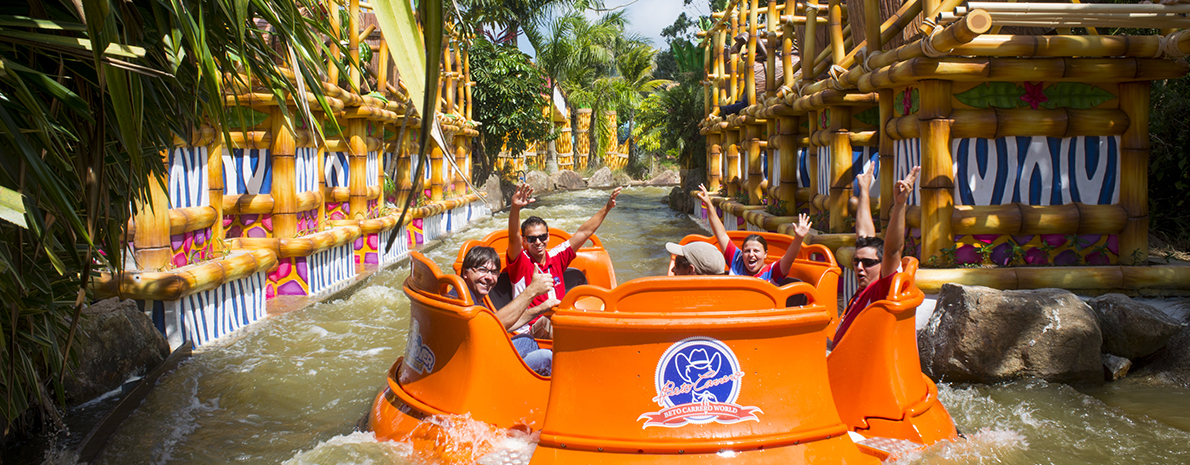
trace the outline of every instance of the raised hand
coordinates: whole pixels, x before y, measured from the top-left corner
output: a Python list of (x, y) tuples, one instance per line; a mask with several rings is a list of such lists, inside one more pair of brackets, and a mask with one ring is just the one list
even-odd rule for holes
[(532, 197), (534, 190), (527, 184), (519, 184), (511, 199), (511, 206), (518, 209), (522, 208), (537, 200)]
[(861, 191), (865, 191), (870, 192), (870, 188), (874, 180), (875, 162), (874, 160), (867, 162), (865, 171), (856, 178)]
[(895, 195), (895, 202), (898, 204), (906, 204), (910, 194), (913, 190), (915, 184), (920, 172), (920, 166), (918, 166), (913, 168), (910, 172), (904, 179), (897, 181), (894, 187)]
[(613, 208), (617, 205), (616, 200), (618, 195), (624, 187), (618, 187), (613, 190), (608, 201), (607, 200), (606, 208), (609, 210)]
[(804, 238), (809, 234), (812, 224), (807, 214), (801, 213), (798, 217), (798, 223), (794, 227), (794, 232), (797, 238)]
[(703, 184), (700, 184), (699, 187), (700, 191), (697, 194), (698, 198), (705, 204), (709, 206), (712, 204), (709, 193)]

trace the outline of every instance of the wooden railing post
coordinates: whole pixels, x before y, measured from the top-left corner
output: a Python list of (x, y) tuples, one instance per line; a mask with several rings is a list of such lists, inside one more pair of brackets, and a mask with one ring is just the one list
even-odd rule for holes
[(281, 107), (271, 107), (270, 132), (272, 139), (269, 151), (272, 163), (272, 188), (271, 193), (274, 203), (272, 215), (272, 237), (281, 238), (291, 238), (297, 235), (296, 160), (296, 138), (292, 122), (282, 114)]
[(1129, 118), (1130, 124), (1121, 139), (1120, 162), (1120, 203), (1128, 212), (1128, 221), (1123, 231), (1119, 236), (1119, 262), (1126, 265), (1146, 265), (1149, 257), (1148, 233), (1149, 227), (1148, 174), (1150, 151), (1149, 120), (1151, 81), (1120, 83), (1119, 94), (1120, 107)]
[(853, 155), (849, 129), (851, 117), (850, 106), (829, 106), (829, 129), (831, 150), (829, 186), (830, 227), (833, 232), (843, 232), (847, 230), (848, 204), (851, 197), (853, 179), (852, 175)]
[(951, 81), (927, 80), (922, 82), (920, 94), (921, 101), (920, 112), (921, 173), (918, 181), (921, 195), (921, 226), (922, 242), (921, 259), (924, 264), (932, 257), (942, 260), (941, 250), (955, 247), (951, 223), (954, 207), (953, 191), (954, 185), (952, 155), (950, 151), (951, 101)]

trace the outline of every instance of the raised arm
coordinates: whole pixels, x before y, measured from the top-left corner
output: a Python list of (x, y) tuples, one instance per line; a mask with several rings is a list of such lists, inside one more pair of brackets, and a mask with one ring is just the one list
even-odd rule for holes
[(799, 214), (798, 221), (794, 228), (794, 239), (780, 260), (780, 270), (782, 275), (787, 276), (789, 271), (801, 248), (804, 239), (811, 229), (812, 225), (807, 214)]
[(920, 171), (920, 167), (914, 167), (904, 179), (897, 181), (894, 187), (894, 203), (891, 208), (889, 225), (884, 237), (884, 250), (881, 268), (881, 277), (885, 277), (896, 273), (900, 263), (904, 240), (907, 205), (908, 198), (913, 189)]
[(607, 215), (616, 205), (616, 199), (623, 187), (617, 187), (613, 191), (604, 207), (597, 212), (592, 217), (582, 224), (572, 236), (569, 242), (572, 249), (577, 252), (595, 232), (603, 222)]
[(876, 230), (871, 213), (870, 200), (870, 190), (874, 179), (875, 161), (870, 161), (866, 166), (866, 170), (857, 177), (857, 182), (859, 186), (858, 200), (856, 216), (856, 237), (872, 237), (876, 235)]
[(700, 184), (698, 196), (708, 211), (708, 221), (710, 224), (712, 232), (717, 241), (720, 250), (726, 250), (730, 240), (726, 233), (725, 228), (712, 202), (709, 194), (704, 185)]
[(556, 305), (556, 300), (546, 302), (540, 305), (529, 308), (531, 302), (537, 297), (548, 292), (553, 286), (553, 280), (551, 274), (535, 271), (533, 278), (525, 290), (512, 299), (509, 303), (495, 312), (497, 317), (504, 326), (506, 331), (511, 331), (524, 325), (553, 306), (545, 304), (552, 302)]
[(510, 202), (510, 208), (508, 222), (508, 239), (507, 260), (511, 261), (516, 259), (522, 249), (520, 231), (520, 227), (519, 212), (521, 208), (536, 200), (532, 195), (534, 191), (528, 184), (522, 184), (517, 186)]

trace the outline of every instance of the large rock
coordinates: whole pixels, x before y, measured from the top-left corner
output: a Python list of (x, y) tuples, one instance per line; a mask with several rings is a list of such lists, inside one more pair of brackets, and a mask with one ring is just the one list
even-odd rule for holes
[(1002, 291), (980, 286), (945, 285), (941, 289), (936, 308), (926, 326), (917, 336), (923, 370), (934, 379), (963, 382), (992, 383), (1014, 379), (1035, 377), (1055, 382), (1082, 384), (1103, 383), (1103, 370), (1100, 352), (1102, 337), (1096, 318), (1088, 305), (1068, 291), (1056, 289)]
[(670, 169), (662, 172), (646, 182), (647, 185), (654, 186), (660, 186), (677, 185), (681, 183), (681, 179), (677, 171)]
[(1087, 301), (1094, 311), (1103, 334), (1103, 352), (1130, 359), (1147, 356), (1157, 351), (1182, 329), (1183, 324), (1150, 305), (1135, 301), (1122, 294), (1107, 294)]
[(587, 185), (594, 188), (609, 187), (613, 185), (613, 177), (610, 168), (606, 167), (603, 167), (591, 175), (587, 181)]
[(531, 171), (525, 174), (525, 182), (537, 193), (541, 193), (553, 190), (554, 186), (547, 174), (541, 171)]
[(1169, 340), (1166, 345), (1149, 356), (1136, 361), (1136, 365), (1132, 371), (1132, 377), (1147, 377), (1161, 384), (1174, 384), (1190, 389), (1190, 327), (1184, 327), (1181, 331)]
[(549, 176), (549, 179), (556, 189), (575, 190), (581, 190), (586, 188), (586, 183), (578, 173), (570, 170), (561, 170)]
[(111, 298), (95, 303), (84, 310), (78, 329), (79, 365), (65, 381), (64, 388), (68, 405), (77, 405), (118, 387), (134, 374), (144, 374), (160, 365), (170, 353), (167, 340), (154, 326), (151, 320), (139, 309), (134, 301)]
[(1132, 365), (1131, 361), (1126, 358), (1116, 356), (1109, 353), (1101, 354), (1104, 367), (1104, 373), (1105, 379), (1113, 381), (1118, 380), (1126, 376)]
[(624, 173), (617, 173), (613, 176), (612, 183), (613, 186), (628, 186), (634, 183), (631, 177)]
[(502, 190), (500, 177), (495, 174), (491, 174), (480, 189), (484, 194), (490, 209), (493, 211), (500, 211), (506, 204)]
[(683, 213), (689, 214), (693, 213), (695, 204), (698, 200), (691, 196), (680, 186), (675, 186), (670, 192), (668, 196), (668, 204), (671, 209)]

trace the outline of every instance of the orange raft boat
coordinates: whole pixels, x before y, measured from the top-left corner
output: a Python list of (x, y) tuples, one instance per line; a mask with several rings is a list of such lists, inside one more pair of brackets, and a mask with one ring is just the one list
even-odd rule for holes
[[(836, 291), (840, 270), (828, 248), (817, 245), (803, 246), (790, 274), (805, 282), (776, 287), (757, 278), (731, 276), (667, 277), (638, 278), (617, 287), (609, 256), (594, 236), (590, 247), (582, 248), (573, 264), (590, 282), (570, 289), (553, 316), (553, 377), (540, 377), (523, 363), (494, 313), (470, 301), (468, 292), (458, 292), (461, 298), (447, 297), (447, 291), (465, 286), (460, 276), (444, 274), (434, 263), (415, 251), (404, 290), (411, 302), (411, 326), (406, 353), (389, 368), (386, 387), (376, 398), (367, 423), (378, 439), (409, 441), (446, 461), (475, 459), (441, 442), (450, 440), (430, 417), (464, 414), (500, 429), (541, 432), (531, 463), (698, 463), (712, 459), (746, 463), (875, 463), (897, 453), (956, 437), (956, 430), (931, 381), (920, 372), (913, 315), (924, 296), (913, 284), (917, 260), (906, 258), (887, 298), (865, 308), (829, 355), (824, 348), (837, 319)], [(507, 233), (499, 230), (480, 241), (469, 241), (460, 249), (456, 269), (471, 246), (486, 245), (506, 251)], [(760, 232), (770, 243), (769, 261), (777, 260), (790, 239), (785, 236)], [(569, 239), (567, 232), (550, 228), (550, 247)], [(786, 308), (787, 298), (806, 295), (806, 305)], [(728, 233), (738, 245), (749, 232), (736, 231)], [(712, 240), (703, 236), (687, 236), (682, 242)]]

